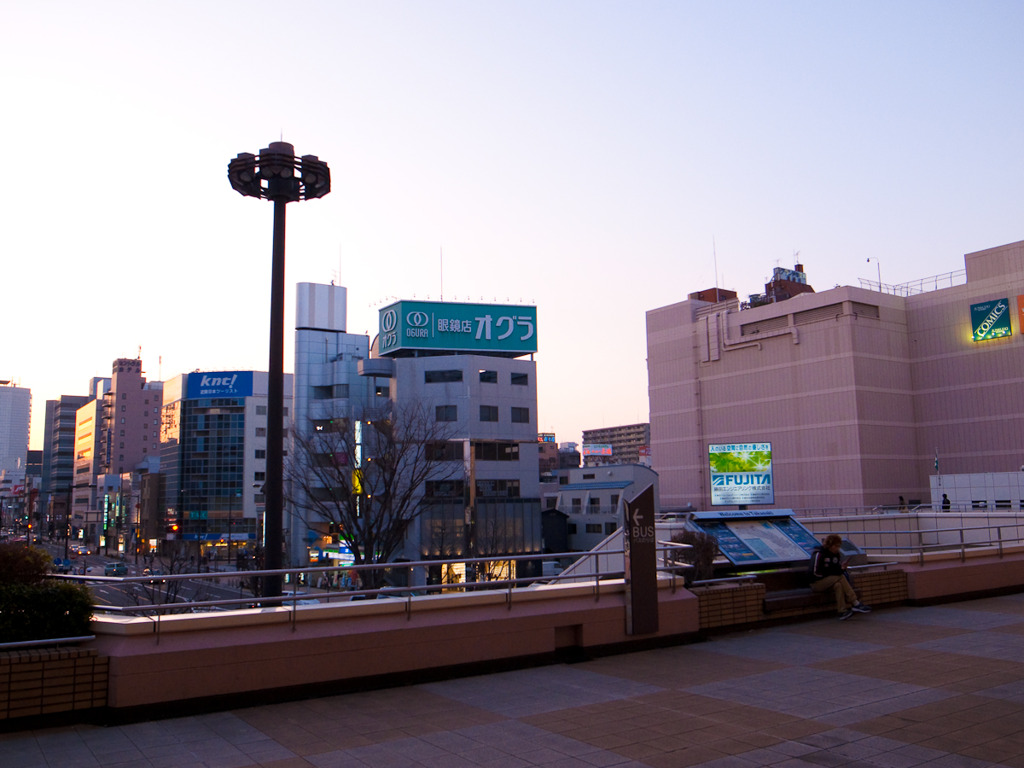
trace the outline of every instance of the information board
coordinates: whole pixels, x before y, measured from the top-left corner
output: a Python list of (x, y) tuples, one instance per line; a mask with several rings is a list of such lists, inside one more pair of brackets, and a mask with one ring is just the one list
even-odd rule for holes
[(735, 565), (768, 564), (807, 560), (819, 543), (809, 531), (793, 517), (793, 510), (760, 510), (758, 511), (698, 512), (693, 515), (694, 522), (701, 530), (715, 537), (721, 554)]

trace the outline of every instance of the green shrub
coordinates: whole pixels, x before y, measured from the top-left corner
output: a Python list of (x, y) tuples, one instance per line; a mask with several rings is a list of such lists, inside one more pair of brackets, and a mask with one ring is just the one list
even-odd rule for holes
[(691, 545), (692, 549), (686, 550), (679, 555), (678, 559), (693, 565), (692, 576), (686, 581), (709, 579), (713, 577), (713, 563), (718, 551), (717, 540), (712, 536), (702, 531), (687, 530), (676, 533), (672, 537), (673, 542)]
[(90, 593), (86, 587), (70, 582), (52, 580), (37, 584), (0, 584), (0, 642), (16, 642), (88, 635), (92, 610)]
[(86, 587), (75, 583), (48, 578), (51, 558), (45, 550), (16, 543), (0, 544), (0, 643), (61, 638), (87, 635), (92, 612), (90, 592)]
[(42, 583), (46, 578), (49, 572), (52, 559), (45, 550), (35, 547), (27, 547), (23, 544), (14, 542), (0, 544), (0, 586), (8, 584), (35, 584)]

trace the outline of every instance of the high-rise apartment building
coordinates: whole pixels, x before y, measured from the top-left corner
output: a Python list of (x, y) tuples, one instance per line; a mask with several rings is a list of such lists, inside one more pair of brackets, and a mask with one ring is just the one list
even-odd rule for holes
[(44, 437), (42, 490), (39, 503), (45, 508), (48, 522), (47, 531), (50, 536), (63, 536), (70, 524), (72, 487), (74, 483), (75, 437), (76, 413), (88, 400), (87, 396), (62, 395), (58, 400), (47, 400)]
[(640, 459), (646, 459), (646, 451), (650, 443), (650, 423), (635, 424), (587, 430), (583, 431), (583, 446), (600, 445), (611, 446), (612, 452), (610, 457), (604, 457), (610, 461), (592, 462), (586, 460), (592, 458), (585, 453), (585, 463), (589, 465), (598, 463), (637, 464), (646, 463)]

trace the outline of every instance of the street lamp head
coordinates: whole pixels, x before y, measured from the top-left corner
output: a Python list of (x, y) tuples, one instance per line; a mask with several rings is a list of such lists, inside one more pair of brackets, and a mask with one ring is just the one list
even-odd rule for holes
[(228, 175), (232, 188), (243, 195), (276, 201), (292, 202), (323, 197), (330, 192), (330, 172), (327, 164), (313, 155), (306, 155), (296, 159), (293, 146), (286, 142), (273, 142), (258, 155), (250, 153), (241, 153), (228, 164)]

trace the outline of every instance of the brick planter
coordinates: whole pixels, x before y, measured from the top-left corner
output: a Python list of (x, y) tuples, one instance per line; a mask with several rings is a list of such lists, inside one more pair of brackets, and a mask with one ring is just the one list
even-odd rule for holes
[(59, 648), (40, 648), (0, 652), (0, 720), (104, 707), (107, 703), (108, 658), (98, 656), (97, 651), (63, 647)]

